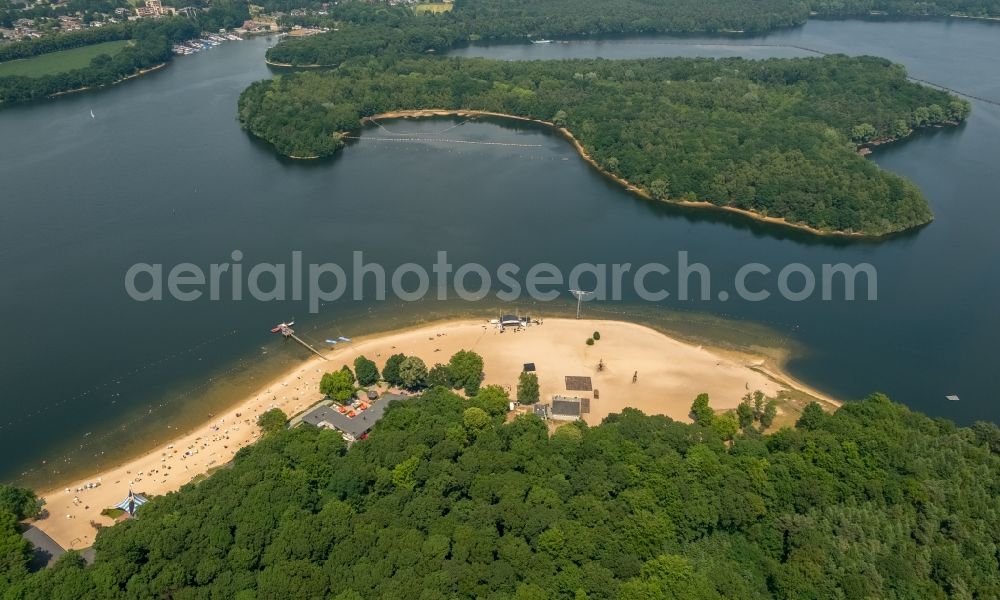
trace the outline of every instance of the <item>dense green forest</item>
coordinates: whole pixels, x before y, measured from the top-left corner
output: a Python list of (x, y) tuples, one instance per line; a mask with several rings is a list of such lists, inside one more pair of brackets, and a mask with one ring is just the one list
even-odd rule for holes
[(884, 13), (891, 16), (915, 17), (961, 15), (979, 17), (1000, 16), (1000, 0), (936, 0), (926, 1), (904, 0), (810, 0), (810, 8), (821, 15), (830, 16), (857, 16), (872, 13)]
[(245, 129), (270, 142), (284, 155), (324, 157), (344, 145), (338, 132), (358, 129), (360, 118), (391, 110), (432, 108), (492, 111), (548, 121), (569, 129), (602, 168), (641, 187), (660, 200), (701, 200), (782, 218), (821, 230), (885, 234), (927, 222), (932, 216), (918, 188), (857, 155), (857, 145), (874, 139), (906, 135), (911, 128), (964, 119), (969, 105), (942, 92), (906, 81), (903, 68), (880, 58), (831, 56), (822, 58), (764, 60), (660, 59), (619, 61), (595, 60), (513, 62), (449, 58), (352, 61), (333, 71), (290, 74), (254, 84), (241, 96), (239, 118)]
[(65, 91), (111, 84), (139, 71), (171, 59), (171, 45), (176, 42), (196, 37), (201, 30), (199, 23), (182, 17), (165, 19), (148, 20), (87, 30), (80, 32), (42, 38), (38, 40), (0, 47), (0, 58), (4, 60), (28, 57), (55, 51), (117, 39), (128, 39), (134, 42), (112, 56), (105, 54), (95, 57), (87, 67), (57, 74), (34, 77), (22, 76), (0, 77), (0, 105), (36, 99)]
[(803, 23), (808, 16), (807, 4), (795, 0), (758, 0), (751, 2), (736, 0), (609, 0), (601, 2), (590, 0), (547, 0), (543, 2), (528, 0), (457, 0), (454, 11), (438, 15), (417, 16), (405, 9), (372, 6), (354, 2), (345, 4), (348, 8), (331, 11), (330, 18), (339, 24), (339, 31), (311, 37), (287, 39), (268, 51), (268, 60), (278, 63), (304, 65), (335, 65), (349, 57), (369, 55), (373, 52), (400, 54), (445, 50), (456, 44), (483, 38), (544, 37), (574, 35), (740, 30), (761, 31)]
[(762, 437), (750, 425), (729, 444), (712, 427), (674, 422), (628, 409), (592, 429), (576, 422), (549, 435), (542, 420), (526, 415), (504, 425), (503, 407), (435, 388), (418, 399), (395, 403), (370, 436), (347, 450), (337, 432), (304, 426), (290, 431), (279, 429), (239, 453), (233, 466), (142, 507), (137, 518), (99, 533), (95, 565), (86, 568), (72, 552), (52, 568), (29, 576), (10, 512), (0, 509), (0, 578), (7, 579), (5, 598), (200, 598), (471, 599), (566, 600), (618, 598), (626, 600), (780, 598), (966, 599), (999, 597), (1000, 429), (989, 423), (962, 428), (912, 412), (880, 395), (846, 405), (830, 416), (812, 404), (796, 427)]
[[(456, 0), (454, 11), (436, 15), (415, 15), (406, 8), (356, 2), (332, 5), (326, 18), (309, 17), (295, 21), (336, 26), (339, 31), (311, 37), (287, 39), (268, 51), (268, 60), (281, 64), (334, 66), (353, 56), (366, 56), (376, 52), (394, 55), (446, 50), (457, 44), (482, 39), (565, 37), (583, 35), (741, 31), (759, 32), (803, 24), (812, 12), (821, 16), (867, 16), (875, 11), (898, 16), (946, 16), (952, 14), (976, 16), (1000, 16), (1000, 0), (943, 0), (931, 2), (908, 0), (762, 0), (604, 0)], [(309, 6), (312, 0), (276, 0), (275, 8), (296, 5)]]
[(561, 0), (455, 0), (454, 18), (468, 23), (471, 33), (490, 38), (530, 35), (583, 35), (607, 33), (719, 31), (724, 30), (763, 31), (780, 27), (801, 24), (808, 16), (808, 3), (798, 0)]

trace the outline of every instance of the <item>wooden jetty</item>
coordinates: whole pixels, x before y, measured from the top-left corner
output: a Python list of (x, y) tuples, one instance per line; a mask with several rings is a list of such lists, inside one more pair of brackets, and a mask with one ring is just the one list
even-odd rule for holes
[(313, 353), (327, 361), (327, 357), (325, 356), (308, 343), (296, 335), (290, 325), (283, 323), (276, 327), (277, 331), (286, 338), (289, 338), (295, 340)]

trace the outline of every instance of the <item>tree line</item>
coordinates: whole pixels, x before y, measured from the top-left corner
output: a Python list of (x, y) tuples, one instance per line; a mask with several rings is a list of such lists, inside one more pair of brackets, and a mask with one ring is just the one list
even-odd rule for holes
[[(330, 5), (327, 16), (287, 17), (285, 23), (329, 26), (337, 31), (303, 38), (287, 38), (267, 52), (268, 61), (279, 64), (336, 66), (350, 57), (379, 55), (392, 56), (445, 51), (457, 45), (484, 39), (516, 39), (628, 34), (735, 32), (756, 33), (804, 24), (811, 14), (832, 17), (868, 16), (873, 12), (909, 17), (959, 14), (973, 16), (1000, 16), (1000, 0), (936, 0), (932, 2), (905, 0), (762, 0), (751, 2), (736, 0), (529, 0), (456, 0), (454, 10), (441, 14), (417, 15), (407, 8), (357, 2), (346, 2)], [(276, 0), (273, 9), (304, 6), (318, 8), (314, 0)]]
[(472, 351), (460, 350), (453, 355), (446, 364), (438, 363), (429, 368), (421, 358), (398, 353), (389, 356), (380, 372), (375, 362), (363, 355), (355, 358), (353, 370), (346, 364), (340, 370), (323, 374), (318, 391), (341, 404), (353, 398), (358, 390), (365, 390), (382, 382), (392, 387), (418, 392), (433, 387), (461, 390), (470, 398), (480, 393), (481, 382), (484, 378), (484, 362), (481, 356)]
[(133, 40), (130, 44), (113, 55), (103, 54), (96, 56), (87, 67), (76, 69), (61, 73), (33, 77), (25, 76), (0, 77), (0, 105), (36, 99), (67, 91), (112, 84), (143, 69), (168, 61), (172, 56), (171, 47), (174, 43), (197, 37), (201, 29), (196, 21), (181, 17), (174, 17), (109, 26), (81, 31), (80, 37), (74, 32), (11, 45), (17, 47), (10, 50), (0, 45), (0, 53), (9, 58), (21, 58), (69, 48), (118, 39)]
[[(990, 598), (1000, 596), (999, 523), (1000, 428), (982, 422), (968, 429), (918, 414), (877, 394), (829, 414), (810, 404), (795, 426), (762, 436), (753, 421), (767, 416), (751, 396), (742, 415), (710, 416), (707, 397), (692, 405), (699, 422), (686, 424), (626, 409), (593, 428), (577, 421), (550, 432), (534, 414), (506, 421), (502, 403), (465, 398), (438, 386), (414, 400), (393, 404), (368, 438), (347, 448), (339, 433), (303, 425), (290, 431), (277, 424), (261, 441), (240, 451), (231, 466), (141, 507), (136, 518), (99, 532), (94, 565), (87, 567), (73, 551), (48, 570), (28, 574), (24, 541), (15, 532), (16, 515), (0, 500), (0, 598), (299, 598), (440, 600), (462, 598), (517, 600), (829, 598)], [(267, 418), (282, 424), (279, 412)]]
[(903, 230), (930, 221), (931, 213), (925, 198), (913, 184), (857, 156), (858, 145), (877, 139), (905, 136), (916, 127), (960, 122), (968, 114), (969, 104), (944, 92), (907, 81), (904, 68), (874, 57), (829, 56), (821, 58), (752, 60), (670, 58), (620, 61), (588, 60), (511, 62), (461, 58), (357, 58), (332, 71), (295, 73), (252, 84), (240, 97), (239, 118), (244, 128), (290, 156), (327, 156), (344, 146), (341, 132), (356, 130), (363, 117), (401, 109), (473, 109), (543, 120), (568, 129), (603, 170), (634, 183), (658, 200), (705, 201), (807, 225), (819, 230), (879, 234)]
[(89, 28), (62, 34), (44, 36), (40, 38), (13, 42), (8, 44), (0, 45), (0, 62), (33, 57), (43, 54), (111, 41), (131, 39), (135, 25), (131, 23), (118, 23), (96, 28)]
[(592, 0), (552, 0), (544, 2), (525, 0), (458, 0), (453, 11), (435, 15), (416, 15), (406, 9), (352, 2), (331, 9), (327, 24), (336, 25), (337, 31), (305, 38), (288, 38), (267, 51), (268, 60), (281, 64), (335, 66), (354, 56), (393, 56), (444, 51), (458, 44), (483, 39), (638, 33), (741, 31), (761, 31), (803, 23), (809, 14), (806, 5), (798, 0), (765, 0), (749, 3), (732, 0), (610, 0), (599, 2)]
[(906, 17), (944, 17), (957, 14), (978, 17), (1000, 17), (1000, 0), (937, 0), (925, 1), (903, 0), (810, 0), (810, 7), (819, 14), (826, 16), (864, 16), (873, 13), (881, 13), (889, 16)]

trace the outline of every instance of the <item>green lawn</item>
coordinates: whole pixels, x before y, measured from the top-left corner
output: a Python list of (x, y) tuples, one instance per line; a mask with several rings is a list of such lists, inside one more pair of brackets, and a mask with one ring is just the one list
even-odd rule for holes
[(88, 66), (93, 58), (101, 54), (107, 54), (112, 56), (131, 42), (127, 40), (119, 40), (84, 46), (77, 48), (49, 53), (26, 59), (16, 60), (0, 63), (0, 77), (17, 75), (30, 76), (39, 76), (56, 74)]

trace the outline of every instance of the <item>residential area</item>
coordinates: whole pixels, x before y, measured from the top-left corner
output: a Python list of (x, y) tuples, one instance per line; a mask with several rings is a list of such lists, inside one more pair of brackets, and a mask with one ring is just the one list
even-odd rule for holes
[(98, 1), (58, 0), (51, 2), (19, 2), (12, 0), (0, 0), (0, 44), (36, 39), (58, 34), (75, 32), (119, 23), (176, 16), (183, 16), (194, 19), (207, 13), (220, 13), (222, 18), (213, 20), (219, 27), (210, 31), (237, 35), (268, 34), (286, 32), (293, 36), (306, 36), (328, 31), (326, 27), (312, 26), (308, 23), (322, 20), (328, 15), (329, 3), (316, 3), (314, 8), (297, 8), (289, 11), (271, 10), (267, 7), (252, 4), (215, 2), (211, 3), (197, 2), (187, 5), (179, 5), (186, 0), (167, 1), (155, 0), (110, 0)]

